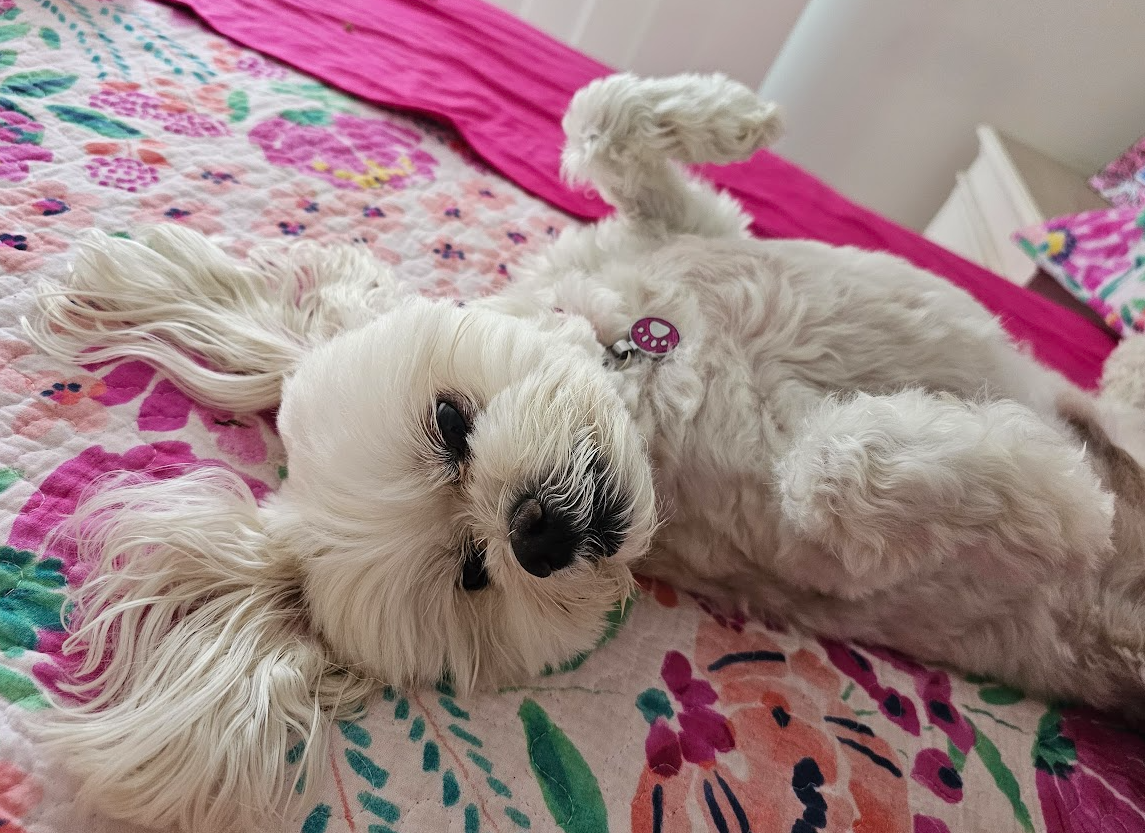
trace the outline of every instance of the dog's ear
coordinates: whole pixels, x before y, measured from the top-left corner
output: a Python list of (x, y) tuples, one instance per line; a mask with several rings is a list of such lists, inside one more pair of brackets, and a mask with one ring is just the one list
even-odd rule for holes
[(203, 469), (172, 480), (118, 486), (85, 502), (67, 529), (76, 537), (81, 561), (89, 558), (94, 571), (74, 595), (65, 652), (77, 665), (61, 689), (77, 699), (45, 713), (36, 733), (48, 749), (83, 780), (79, 798), (118, 818), (148, 826), (196, 831), (265, 830), (280, 820), (293, 784), (288, 761), (300, 761), (297, 777), (320, 772), (330, 720), (348, 716), (363, 703), (375, 684), (346, 674), (332, 664), (320, 640), (309, 629), (297, 560), (266, 534), (263, 510), (240, 477), (221, 469)]
[(343, 331), (363, 325), (396, 304), (405, 293), (387, 267), (361, 246), (308, 243), (255, 249), (245, 264), (235, 260), (199, 233), (173, 224), (144, 229), (134, 241), (92, 231), (85, 241), (66, 288), (46, 287), (38, 293), (38, 315), (22, 323), (30, 338), (48, 354), (76, 364), (128, 357), (143, 359), (165, 371), (177, 385), (199, 402), (228, 410), (250, 413), (277, 405), (282, 383), (308, 349)]

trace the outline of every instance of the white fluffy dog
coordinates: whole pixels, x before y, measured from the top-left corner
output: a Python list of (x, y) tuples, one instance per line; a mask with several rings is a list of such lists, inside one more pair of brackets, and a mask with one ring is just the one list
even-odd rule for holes
[(462, 689), (522, 678), (594, 646), (609, 610), (633, 590), (632, 568), (778, 616), (821, 635), (880, 643), (1029, 689), (1133, 712), (1145, 693), (1145, 485), (1140, 424), (1080, 391), (1015, 348), (996, 320), (965, 292), (892, 256), (807, 242), (751, 240), (739, 205), (684, 173), (678, 164), (742, 160), (778, 135), (777, 109), (721, 75), (647, 80), (618, 74), (578, 92), (565, 118), (564, 172), (572, 183), (591, 183), (618, 210), (615, 218), (567, 231), (502, 294), (462, 306), (408, 294), (361, 249), (299, 246), (236, 263), (198, 234), (159, 227), (137, 242), (93, 236), (65, 293), (45, 291), (32, 333), (47, 352), (70, 361), (146, 358), (202, 403), (243, 412), (275, 407), (290, 469), (282, 490), (260, 506), (240, 479), (225, 470), (200, 470), (173, 481), (127, 484), (89, 500), (71, 528), (96, 571), (77, 595), (68, 648), (87, 657), (76, 691), (87, 699), (46, 730), (104, 808), (126, 820), (198, 830), (264, 826), (288, 786), (284, 761), (293, 733), (308, 738), (308, 762), (318, 761), (327, 719), (350, 711), (381, 683), (415, 687), (448, 676)]

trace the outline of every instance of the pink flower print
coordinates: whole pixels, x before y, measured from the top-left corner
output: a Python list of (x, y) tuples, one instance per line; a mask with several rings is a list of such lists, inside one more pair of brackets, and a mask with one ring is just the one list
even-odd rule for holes
[(29, 162), (49, 162), (53, 160), (52, 152), (39, 146), (43, 136), (44, 127), (24, 112), (0, 106), (0, 180), (11, 182), (22, 182), (30, 173)]
[[(401, 206), (354, 191), (333, 191), (327, 188), (317, 189), (307, 184), (296, 182), (289, 187), (272, 189), (269, 193), (268, 205), (252, 228), (253, 233), (261, 238), (303, 237), (325, 243), (359, 243), (365, 245), (376, 258), (392, 263), (400, 263), (400, 257), (385, 245), (386, 241), (405, 229), (405, 211)], [(235, 247), (241, 255), (254, 244), (240, 241)]]
[(951, 804), (961, 801), (963, 792), (963, 784), (961, 776), (946, 752), (935, 748), (929, 748), (922, 751), (916, 756), (911, 776), (916, 781), (925, 786), (940, 799)]
[[(137, 360), (122, 362), (116, 365), (102, 377), (106, 391), (96, 398), (102, 405), (111, 406), (124, 404), (133, 400), (141, 395), (147, 390), (157, 374), (155, 368), (145, 362)], [(85, 369), (92, 373), (99, 368), (88, 365)]]
[(975, 731), (955, 706), (952, 699), (952, 689), (948, 673), (938, 670), (933, 670), (898, 652), (883, 648), (872, 648), (869, 653), (882, 659), (895, 668), (911, 675), (915, 683), (916, 692), (923, 703), (929, 722), (944, 732), (961, 752), (966, 753), (973, 747), (976, 737)]
[(262, 122), (249, 132), (250, 140), (261, 148), (269, 162), (294, 168), (309, 175), (318, 177), (340, 188), (365, 190), (379, 188), (403, 189), (415, 180), (432, 180), (437, 161), (418, 146), (422, 136), (385, 119), (369, 119), (341, 113), (335, 115), (329, 125), (298, 124), (286, 118), (278, 117)]
[(504, 261), (495, 250), (465, 242), (460, 239), (439, 238), (429, 244), (426, 254), (431, 258), (432, 265), (438, 270), (444, 273), (456, 273), (463, 272), (473, 275), (479, 275), (496, 282), (504, 279), (498, 276), (498, 268)]
[(90, 96), (88, 103), (92, 108), (113, 113), (118, 116), (140, 118), (161, 123), (165, 131), (184, 136), (195, 137), (205, 137), (229, 135), (230, 130), (226, 123), (210, 116), (194, 111), (191, 105), (177, 94), (165, 91), (156, 95), (140, 92), (138, 84), (131, 82), (105, 82), (99, 92)]
[(132, 215), (134, 222), (144, 224), (177, 223), (208, 235), (216, 234), (224, 230), (224, 226), (217, 218), (220, 209), (201, 200), (181, 198), (166, 194), (156, 194), (139, 199), (140, 209)]
[(233, 413), (209, 408), (194, 402), (168, 380), (164, 379), (159, 381), (140, 407), (137, 425), (143, 431), (171, 431), (185, 427), (192, 412), (196, 414), (214, 437), (221, 451), (245, 463), (261, 463), (267, 460), (267, 448), (256, 417), (248, 416), (241, 417)]
[(491, 178), (480, 178), (466, 181), (462, 185), (463, 203), (468, 207), (481, 207), (491, 210), (500, 210), (512, 204), (516, 201), (515, 195), (501, 183), (497, 182)]
[(50, 162), (54, 159), (51, 151), (34, 145), (0, 144), (0, 180), (15, 182), (23, 181), (30, 173), (29, 162)]
[[(230, 114), (231, 109), (227, 102), (227, 98), (231, 88), (225, 84), (216, 83), (201, 86), (194, 90), (193, 95), (195, 102), (208, 110), (225, 116)], [(161, 80), (173, 87), (179, 86), (168, 79)], [(160, 83), (159, 78), (155, 83)]]
[(1091, 711), (1050, 709), (1040, 720), (1033, 750), (1037, 791), (1048, 833), (1098, 833), (1102, 831), (1135, 831), (1141, 829), (1145, 806), (1145, 738)]
[(15, 273), (23, 273), (39, 267), (45, 262), (45, 256), (65, 251), (68, 247), (67, 242), (46, 232), (25, 228), (18, 231), (0, 231), (0, 272)]
[(948, 827), (942, 820), (929, 816), (921, 814), (916, 814), (913, 819), (913, 833), (951, 833)]
[(48, 180), (20, 187), (0, 189), (0, 207), (7, 211), (6, 215), (10, 222), (17, 222), (26, 226), (52, 226), (65, 225), (78, 228), (89, 228), (95, 223), (90, 209), (100, 204), (99, 198), (93, 194), (71, 191), (64, 182)]
[(198, 183), (206, 184), (210, 191), (224, 192), (242, 184), (242, 180), (246, 173), (246, 169), (234, 165), (212, 164), (186, 174), (186, 178)]
[(534, 243), (538, 243), (538, 238), (546, 245), (557, 238), (570, 221), (568, 217), (554, 213), (550, 214), (531, 214), (524, 222), (524, 230), (530, 237)]
[(257, 79), (265, 79), (280, 80), (288, 77), (288, 72), (284, 67), (270, 62), (256, 54), (246, 53), (234, 63), (234, 69)]
[(168, 114), (161, 119), (165, 131), (178, 135), (195, 138), (208, 137), (218, 137), (230, 135), (230, 130), (225, 122), (202, 113), (187, 111)]
[(289, 73), (283, 66), (268, 60), (257, 54), (236, 48), (231, 44), (223, 42), (212, 42), (209, 47), (215, 54), (213, 61), (216, 67), (227, 72), (241, 72), (252, 78), (261, 79), (280, 80), (288, 77)]
[(915, 705), (912, 701), (892, 687), (886, 687), (880, 684), (870, 661), (856, 648), (832, 641), (823, 640), (822, 644), (829, 659), (836, 668), (856, 682), (877, 703), (880, 710), (891, 722), (910, 734), (916, 736), (920, 735), (920, 723)]
[(5, 12), (15, 8), (15, 0), (0, 0), (0, 12)]
[(90, 107), (124, 117), (151, 119), (157, 118), (164, 103), (160, 98), (140, 91), (140, 85), (132, 82), (113, 82), (104, 82), (99, 92), (89, 96), (88, 103)]
[(677, 732), (671, 729), (666, 720), (674, 711), (662, 694), (653, 689), (644, 693), (642, 708), (647, 716), (654, 715), (646, 742), (646, 755), (649, 768), (661, 776), (671, 776), (679, 773), (683, 760), (706, 768), (715, 764), (717, 753), (726, 753), (735, 748), (735, 739), (727, 718), (709, 707), (717, 701), (716, 692), (706, 680), (693, 677), (690, 663), (684, 655), (672, 650), (665, 657), (661, 671), (662, 678), (681, 708), (677, 717), (681, 729)]
[(419, 197), (419, 202), (428, 214), (433, 217), (439, 218), (444, 222), (461, 219), (466, 216), (461, 207), (461, 202), (456, 196), (444, 191), (433, 191)]
[[(0, 827), (7, 833), (26, 833), (26, 829), (20, 822), (41, 802), (43, 795), (42, 787), (29, 774), (13, 764), (5, 761), (0, 761)], [(4, 10), (4, 0), (0, 0), (0, 11)]]
[(99, 185), (127, 191), (132, 193), (149, 188), (159, 180), (157, 168), (136, 159), (125, 157), (118, 157), (111, 159), (104, 157), (94, 157), (84, 166), (90, 178)]
[[(56, 468), (41, 484), (39, 489), (25, 502), (11, 528), (8, 544), (18, 549), (40, 551), (48, 535), (67, 518), (74, 514), (80, 498), (97, 479), (114, 472), (138, 473), (152, 479), (161, 480), (172, 478), (191, 468), (206, 465), (229, 466), (221, 460), (198, 458), (188, 443), (179, 441), (165, 441), (137, 446), (122, 454), (107, 451), (100, 446), (92, 446)], [(78, 564), (74, 543), (61, 538), (55, 538), (45, 554), (61, 559), (67, 569), (68, 582), (73, 585), (87, 573)], [(238, 472), (259, 501), (270, 493), (270, 488), (263, 482)]]
[(17, 340), (9, 340), (5, 339), (0, 341), (0, 372), (3, 372), (16, 359), (34, 352), (34, 348), (30, 345)]
[[(64, 376), (51, 372), (43, 372), (30, 376), (23, 376), (22, 392), (30, 394), (30, 399), (16, 412), (11, 426), (14, 434), (37, 440), (45, 436), (59, 423), (67, 423), (76, 433), (89, 434), (100, 430), (107, 425), (106, 408), (95, 399), (107, 391), (101, 379), (85, 375)], [(5, 381), (12, 382), (9, 376)]]
[(462, 299), (461, 291), (456, 282), (452, 277), (440, 277), (430, 285), (421, 289), (421, 294), (429, 298), (441, 299), (459, 301)]

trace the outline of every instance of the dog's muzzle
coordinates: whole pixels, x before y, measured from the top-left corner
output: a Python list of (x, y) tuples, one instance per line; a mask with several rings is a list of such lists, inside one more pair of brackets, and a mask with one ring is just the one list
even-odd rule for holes
[(528, 494), (519, 501), (511, 512), (509, 522), (509, 536), (511, 547), (518, 562), (530, 574), (543, 578), (568, 566), (576, 557), (605, 558), (615, 555), (625, 541), (631, 508), (627, 501), (597, 489), (588, 523), (578, 522), (576, 513), (545, 502), (544, 498)]

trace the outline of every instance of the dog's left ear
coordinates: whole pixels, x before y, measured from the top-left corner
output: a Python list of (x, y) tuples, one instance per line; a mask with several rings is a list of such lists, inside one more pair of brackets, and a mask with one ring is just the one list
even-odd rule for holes
[[(297, 559), (269, 536), (262, 521), (267, 515), (240, 477), (221, 469), (202, 469), (172, 480), (124, 485), (102, 492), (81, 506), (68, 528), (76, 538), (81, 560), (90, 560), (94, 571), (73, 596), (65, 653), (77, 661), (71, 682), (60, 687), (80, 700), (43, 713), (36, 731), (49, 752), (82, 779), (79, 799), (117, 818), (151, 827), (189, 831), (256, 831), (277, 829), (297, 778), (317, 783), (324, 756), (326, 734), (332, 720), (355, 712), (377, 685), (337, 669), (309, 625)], [(290, 763), (301, 763), (291, 779)]]
[(200, 403), (230, 411), (255, 412), (276, 406), (283, 381), (309, 349), (344, 331), (360, 327), (401, 302), (408, 293), (388, 268), (360, 245), (323, 245), (307, 242), (253, 250), (246, 262), (237, 261), (199, 233), (174, 224), (142, 229), (133, 241), (92, 231), (84, 241), (66, 288), (46, 286), (39, 291), (37, 316), (22, 323), (30, 338), (48, 354), (77, 365), (123, 358), (143, 359), (165, 372), (175, 384)]

